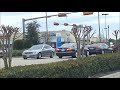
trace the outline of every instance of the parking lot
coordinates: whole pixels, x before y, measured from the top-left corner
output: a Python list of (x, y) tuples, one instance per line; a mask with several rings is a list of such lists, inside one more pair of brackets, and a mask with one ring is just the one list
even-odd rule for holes
[[(13, 57), (12, 62), (12, 67), (15, 66), (22, 66), (36, 64), (43, 64), (48, 63), (61, 61), (65, 61), (73, 58), (69, 57), (65, 57), (61, 58), (61, 59), (56, 56), (54, 56), (54, 58), (45, 57), (40, 59), (36, 59), (32, 58), (24, 59), (21, 57)], [(4, 67), (4, 63), (2, 58), (0, 58), (0, 68), (3, 68)], [(74, 59), (75, 59), (75, 58), (74, 57)]]

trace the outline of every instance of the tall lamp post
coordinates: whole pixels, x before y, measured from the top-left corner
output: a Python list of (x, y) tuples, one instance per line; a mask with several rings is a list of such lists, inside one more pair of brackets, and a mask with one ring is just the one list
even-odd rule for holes
[(119, 40), (120, 38), (120, 11), (119, 13)]
[(106, 15), (109, 15), (107, 13), (105, 14), (103, 14), (101, 15), (105, 15), (105, 28), (104, 28), (106, 31), (106, 43), (107, 41), (107, 33), (106, 22)]
[(46, 13), (46, 43), (48, 43), (48, 29), (47, 18), (47, 11)]
[(23, 31), (23, 39), (25, 39), (25, 19), (23, 17), (22, 21)]
[(98, 19), (99, 31), (99, 39), (101, 43), (101, 38), (100, 27), (100, 23), (99, 12), (98, 13)]

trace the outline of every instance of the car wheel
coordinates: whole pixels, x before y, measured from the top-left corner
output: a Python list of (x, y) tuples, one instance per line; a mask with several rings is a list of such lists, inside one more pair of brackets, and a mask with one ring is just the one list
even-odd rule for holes
[(23, 58), (26, 59), (28, 58)]
[(113, 53), (113, 50), (110, 52)]
[(52, 51), (50, 58), (53, 58), (54, 54)]
[(38, 59), (40, 59), (42, 57), (41, 53), (38, 53), (37, 58)]
[(62, 56), (59, 56), (59, 58), (62, 58)]
[(105, 54), (105, 52), (106, 51), (102, 50), (102, 54)]
[(89, 51), (89, 55), (93, 55), (90, 53)]
[(72, 58), (77, 58), (78, 54), (76, 51), (73, 57), (72, 55)]
[(88, 50), (86, 53), (86, 57), (90, 55)]

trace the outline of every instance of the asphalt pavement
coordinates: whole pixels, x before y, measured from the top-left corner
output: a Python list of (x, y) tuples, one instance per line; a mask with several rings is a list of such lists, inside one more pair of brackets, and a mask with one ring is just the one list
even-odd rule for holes
[[(66, 61), (66, 60), (73, 59), (73, 58), (69, 57), (58, 58), (57, 56), (54, 56), (54, 58), (45, 57), (40, 59), (34, 59), (34, 58), (23, 59), (22, 57), (14, 57), (12, 58), (12, 67), (14, 67), (14, 66), (25, 66), (25, 65), (32, 65), (32, 64), (46, 64), (46, 63), (59, 62), (59, 61)], [(2, 58), (0, 58), (0, 69), (4, 67), (4, 63)], [(76, 59), (74, 58), (74, 59)]]

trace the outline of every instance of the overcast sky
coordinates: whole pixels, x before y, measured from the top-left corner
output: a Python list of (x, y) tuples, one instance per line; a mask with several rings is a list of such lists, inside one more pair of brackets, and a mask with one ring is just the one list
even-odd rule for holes
[[(48, 30), (50, 31), (67, 30), (71, 31), (72, 26), (67, 26), (67, 27), (62, 25), (56, 26), (53, 25), (54, 22), (57, 22), (63, 24), (63, 23), (76, 24), (81, 25), (79, 24), (86, 25), (91, 25), (93, 27), (93, 31), (96, 30), (96, 34), (93, 36), (98, 36), (98, 13), (96, 12), (93, 13), (93, 15), (83, 15), (82, 11), (77, 13), (73, 13), (66, 16), (68, 17), (59, 17), (55, 16), (55, 17), (48, 18)], [(22, 18), (28, 19), (31, 18), (39, 17), (47, 15), (44, 13), (46, 12), (0, 12), (0, 24), (9, 25), (15, 26), (20, 28), (21, 33), (22, 31)], [(104, 29), (105, 25), (105, 16), (101, 15), (104, 13), (108, 13), (109, 15), (106, 16), (106, 26), (110, 25), (109, 26), (110, 34), (110, 38), (115, 38), (112, 34), (112, 33), (114, 30), (118, 30), (119, 28), (120, 19), (119, 12), (100, 12), (100, 23), (101, 33), (105, 32), (104, 33), (105, 36), (106, 34), (106, 33)], [(46, 25), (45, 18), (41, 18), (43, 19), (37, 19), (38, 23), (41, 25), (40, 30), (41, 31), (45, 31), (46, 29)], [(60, 13), (58, 12), (47, 12), (48, 15), (54, 15)], [(28, 22), (29, 21), (25, 22), (28, 23)]]

